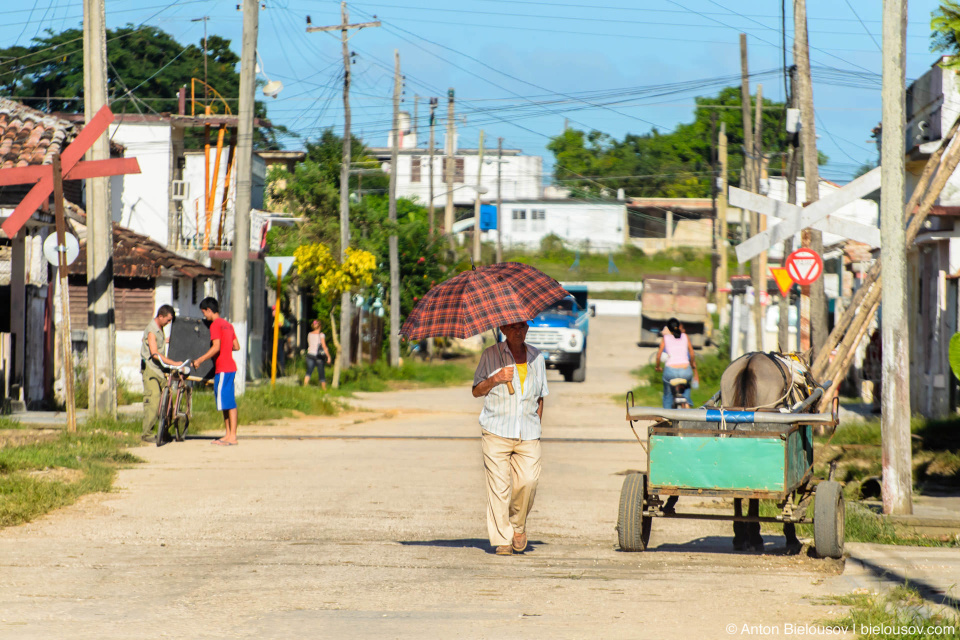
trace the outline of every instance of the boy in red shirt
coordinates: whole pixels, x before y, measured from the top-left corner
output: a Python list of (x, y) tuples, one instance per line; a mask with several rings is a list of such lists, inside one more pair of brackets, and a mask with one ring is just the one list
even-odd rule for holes
[(219, 305), (216, 299), (207, 296), (199, 305), (204, 318), (210, 323), (211, 348), (204, 354), (193, 361), (196, 367), (204, 361), (215, 357), (215, 368), (214, 385), (217, 407), (223, 413), (225, 428), (225, 437), (215, 440), (213, 444), (225, 446), (237, 445), (237, 430), (238, 416), (234, 385), (237, 368), (231, 353), (241, 348), (232, 325), (219, 316)]

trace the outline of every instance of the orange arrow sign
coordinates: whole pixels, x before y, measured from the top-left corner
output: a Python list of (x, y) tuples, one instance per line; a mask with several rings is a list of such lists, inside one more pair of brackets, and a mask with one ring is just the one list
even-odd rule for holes
[(787, 269), (782, 267), (770, 267), (771, 274), (774, 278), (782, 296), (786, 297), (788, 294), (790, 289), (794, 283)]

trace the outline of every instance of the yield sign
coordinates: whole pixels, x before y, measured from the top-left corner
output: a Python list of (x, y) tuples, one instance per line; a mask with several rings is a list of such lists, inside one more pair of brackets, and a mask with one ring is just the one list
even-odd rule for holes
[(781, 223), (751, 237), (736, 247), (738, 261), (744, 262), (806, 228), (817, 228), (876, 247), (880, 247), (880, 234), (877, 228), (842, 219), (829, 215), (842, 207), (870, 194), (880, 188), (880, 168), (878, 167), (806, 207), (787, 204), (767, 197), (730, 187), (729, 204), (766, 215), (771, 215), (784, 219)]
[(823, 273), (823, 263), (821, 257), (815, 252), (810, 249), (805, 248), (801, 248), (790, 254), (785, 263), (786, 269), (791, 279), (798, 284), (805, 286), (809, 285), (816, 281)]
[(793, 281), (787, 269), (783, 267), (770, 267), (770, 271), (775, 281), (782, 296), (787, 296), (792, 285), (793, 285)]
[[(71, 144), (62, 151), (61, 156), (62, 172), (64, 180), (73, 180), (129, 174), (140, 173), (140, 168), (136, 158), (120, 158), (105, 160), (81, 162), (81, 158), (99, 137), (106, 131), (114, 116), (108, 107), (104, 105), (84, 127)], [(52, 165), (34, 165), (34, 166), (0, 169), (0, 186), (15, 184), (35, 183), (29, 192), (3, 224), (1, 228), (9, 238), (13, 238), (32, 215), (50, 196), (53, 190), (53, 174)]]

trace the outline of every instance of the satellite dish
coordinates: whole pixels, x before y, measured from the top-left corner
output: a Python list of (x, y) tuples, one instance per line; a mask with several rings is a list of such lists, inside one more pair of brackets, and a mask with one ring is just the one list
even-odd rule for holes
[[(59, 267), (59, 257), (57, 239), (57, 234), (48, 235), (43, 244), (43, 253), (48, 262), (55, 267)], [(66, 262), (68, 265), (73, 263), (79, 255), (79, 243), (77, 237), (68, 232), (65, 235), (65, 242)]]
[(271, 81), (266, 83), (262, 89), (263, 94), (268, 97), (276, 98), (277, 94), (283, 89), (283, 84), (279, 81)]

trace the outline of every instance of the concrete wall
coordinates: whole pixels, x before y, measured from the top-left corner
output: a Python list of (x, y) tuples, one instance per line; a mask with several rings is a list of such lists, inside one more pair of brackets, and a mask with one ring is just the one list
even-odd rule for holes
[(111, 179), (113, 209), (112, 213), (114, 221), (136, 232), (150, 237), (166, 247), (168, 242), (168, 223), (169, 169), (172, 155), (171, 138), (171, 128), (168, 123), (152, 122), (124, 123), (121, 117), (108, 129), (113, 140), (125, 146), (125, 157), (136, 157), (141, 169), (141, 173)]
[[(591, 252), (615, 251), (623, 248), (626, 235), (626, 206), (622, 204), (613, 204), (567, 201), (541, 201), (537, 202), (504, 202), (500, 218), (502, 228), (502, 239), (504, 246), (516, 246), (538, 249), (542, 239), (551, 233), (560, 237), (568, 247), (575, 249), (587, 249)], [(497, 236), (496, 230), (483, 233), (484, 242), (496, 242)], [(532, 211), (544, 211), (544, 219), (532, 219)], [(524, 219), (514, 219), (514, 212), (522, 212), (526, 215)]]
[[(190, 248), (198, 248), (202, 246), (206, 226), (205, 217), (205, 179), (206, 163), (203, 151), (189, 151), (184, 154), (185, 163), (183, 171), (183, 179), (188, 185), (188, 198), (183, 201), (183, 211), (181, 224), (185, 245)], [(210, 246), (215, 246), (218, 233), (222, 200), (228, 165), (227, 160), (228, 150), (224, 148), (217, 178), (213, 188), (214, 194), (213, 214), (211, 217)], [(263, 205), (266, 169), (265, 160), (254, 154), (253, 161), (253, 179), (251, 197), (251, 206), (256, 209), (261, 209)], [(227, 209), (223, 236), (225, 245), (232, 244), (234, 225), (234, 215), (236, 196), (236, 163), (234, 163), (227, 200)], [(211, 175), (215, 166), (215, 147), (210, 154), (209, 164)]]

